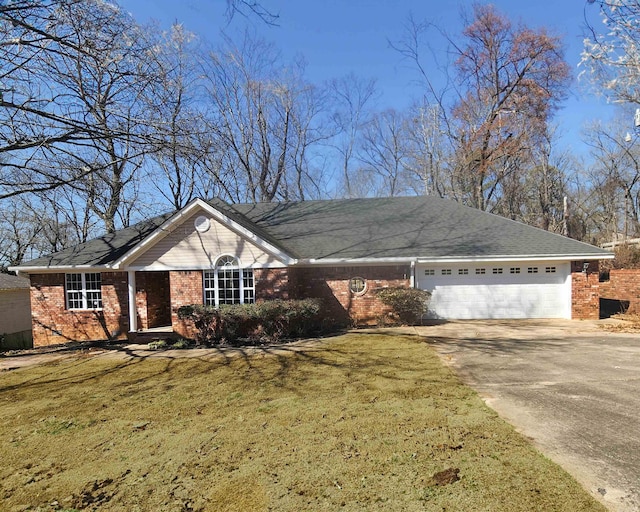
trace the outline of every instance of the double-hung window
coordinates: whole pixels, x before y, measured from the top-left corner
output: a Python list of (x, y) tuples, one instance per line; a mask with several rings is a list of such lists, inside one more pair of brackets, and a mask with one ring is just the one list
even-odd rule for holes
[(71, 273), (65, 275), (65, 285), (66, 303), (67, 309), (85, 309), (89, 310), (102, 308), (101, 273)]
[(213, 305), (251, 303), (255, 302), (255, 290), (253, 273), (252, 269), (241, 268), (237, 259), (230, 256), (222, 256), (217, 261), (214, 270), (210, 270), (204, 271), (204, 301), (206, 305)]

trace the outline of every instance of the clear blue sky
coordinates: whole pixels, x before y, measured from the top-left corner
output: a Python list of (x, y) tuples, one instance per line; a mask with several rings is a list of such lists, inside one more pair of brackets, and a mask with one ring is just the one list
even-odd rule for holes
[[(419, 96), (416, 73), (387, 43), (402, 38), (405, 24), (410, 13), (416, 21), (427, 20), (437, 24), (453, 36), (461, 30), (460, 9), (471, 9), (472, 0), (264, 0), (260, 3), (270, 11), (279, 14), (278, 26), (272, 27), (236, 16), (228, 26), (224, 17), (226, 0), (120, 0), (121, 5), (143, 24), (154, 18), (165, 28), (177, 21), (202, 38), (216, 43), (222, 27), (231, 35), (249, 23), (266, 39), (276, 44), (285, 57), (303, 55), (307, 63), (307, 78), (314, 83), (345, 75), (351, 72), (364, 78), (375, 78), (381, 93), (377, 106), (380, 110), (389, 107), (401, 109), (409, 104), (412, 98)], [(531, 27), (545, 27), (564, 38), (567, 60), (577, 77), (585, 21), (585, 0), (498, 0), (491, 2), (514, 22), (521, 21)], [(575, 81), (564, 107), (555, 118), (564, 136), (562, 142), (581, 155), (586, 152), (579, 138), (585, 122), (592, 119), (606, 119), (611, 115), (612, 107), (584, 91)], [(586, 8), (589, 21), (599, 28), (601, 24), (595, 4)]]

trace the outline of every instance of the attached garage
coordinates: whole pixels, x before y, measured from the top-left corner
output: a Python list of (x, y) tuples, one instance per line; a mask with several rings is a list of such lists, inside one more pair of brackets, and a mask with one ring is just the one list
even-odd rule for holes
[(487, 262), (468, 264), (419, 264), (416, 268), (416, 287), (432, 292), (430, 307), (430, 314), (436, 318), (461, 319), (474, 319), (497, 318), (503, 319), (526, 318), (571, 318), (571, 287), (570, 266), (569, 262), (547, 261), (509, 261), (505, 262)]

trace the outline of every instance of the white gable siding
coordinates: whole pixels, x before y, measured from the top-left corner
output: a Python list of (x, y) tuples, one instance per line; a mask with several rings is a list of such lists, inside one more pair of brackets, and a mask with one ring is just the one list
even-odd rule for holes
[(178, 225), (173, 227), (169, 233), (134, 260), (129, 263), (128, 268), (143, 270), (176, 269), (201, 269), (212, 268), (219, 256), (227, 254), (239, 258), (242, 266), (247, 267), (280, 267), (284, 266), (279, 260), (253, 243), (207, 215), (210, 221), (210, 227), (204, 234), (195, 230), (194, 221), (203, 212), (196, 212)]

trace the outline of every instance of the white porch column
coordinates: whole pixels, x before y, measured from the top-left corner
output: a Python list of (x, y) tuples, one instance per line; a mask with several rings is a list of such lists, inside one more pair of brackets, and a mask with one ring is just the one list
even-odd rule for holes
[(412, 288), (416, 288), (416, 261), (412, 259), (411, 264), (410, 287)]
[(128, 274), (128, 302), (129, 328), (129, 332), (137, 332), (137, 319), (136, 296), (136, 284), (135, 271), (129, 269)]

